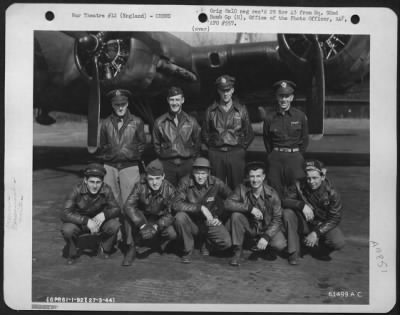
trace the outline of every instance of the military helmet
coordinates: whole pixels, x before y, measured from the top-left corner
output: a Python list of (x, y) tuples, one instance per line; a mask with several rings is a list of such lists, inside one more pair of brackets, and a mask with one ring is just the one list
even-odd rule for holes
[(192, 166), (194, 168), (206, 168), (211, 169), (211, 165), (208, 159), (201, 157), (197, 157), (199, 158), (196, 158)]

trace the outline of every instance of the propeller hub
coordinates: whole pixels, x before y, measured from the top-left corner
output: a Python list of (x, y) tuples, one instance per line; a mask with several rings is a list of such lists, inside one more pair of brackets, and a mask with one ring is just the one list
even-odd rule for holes
[(94, 35), (93, 34), (89, 34), (82, 37), (78, 39), (79, 45), (88, 52), (94, 52), (98, 48), (99, 44), (98, 38)]
[(87, 79), (91, 80), (95, 76), (94, 73), (93, 62), (95, 62), (98, 68), (98, 78), (101, 82), (112, 80), (118, 76), (123, 70), (129, 56), (130, 48), (130, 41), (129, 37), (119, 38), (110, 33), (98, 32), (95, 34), (88, 33), (81, 37), (76, 41), (74, 55), (77, 66), (80, 71)]

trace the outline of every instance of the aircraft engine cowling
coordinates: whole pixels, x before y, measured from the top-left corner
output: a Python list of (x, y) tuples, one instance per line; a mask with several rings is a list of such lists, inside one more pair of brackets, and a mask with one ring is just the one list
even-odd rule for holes
[[(348, 88), (352, 83), (362, 80), (369, 72), (369, 46), (370, 40), (368, 35), (318, 34), (317, 38), (323, 53), (323, 60), (325, 71), (326, 88), (333, 90), (342, 90)], [(304, 77), (310, 74), (310, 69), (309, 62), (312, 58), (313, 53), (311, 35), (305, 34), (278, 34), (279, 53), (282, 60), (291, 70), (297, 82), (301, 85), (304, 81)]]
[(92, 60), (95, 56), (97, 60), (99, 80), (102, 84), (108, 81), (115, 81), (122, 72), (123, 72), (128, 60), (130, 51), (130, 37), (119, 37), (118, 35), (108, 32), (98, 32), (96, 33), (88, 33), (75, 40), (74, 56), (76, 64), (83, 77), (92, 81), (94, 72)]

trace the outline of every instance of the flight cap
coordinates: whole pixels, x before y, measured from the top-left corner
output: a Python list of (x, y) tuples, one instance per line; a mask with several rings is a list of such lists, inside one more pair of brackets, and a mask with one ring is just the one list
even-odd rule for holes
[(116, 89), (112, 90), (107, 93), (107, 97), (110, 99), (111, 103), (116, 102), (124, 102), (128, 101), (129, 97), (131, 96), (131, 92), (129, 90), (121, 89)]
[(162, 163), (159, 159), (156, 159), (152, 161), (147, 165), (146, 170), (147, 175), (156, 176), (162, 176), (164, 173), (164, 169)]
[(229, 90), (234, 87), (235, 82), (235, 78), (231, 76), (227, 75), (223, 75), (217, 78), (215, 83), (218, 90)]
[(84, 172), (84, 176), (87, 177), (95, 177), (104, 178), (105, 174), (106, 174), (106, 170), (102, 164), (96, 163), (90, 163), (86, 168)]
[(167, 96), (168, 98), (171, 97), (179, 95), (180, 95), (184, 96), (183, 91), (180, 87), (173, 86), (169, 88)]
[(307, 171), (317, 171), (324, 174), (326, 173), (326, 169), (321, 161), (317, 160), (306, 160), (304, 164), (304, 170)]
[(273, 84), (273, 88), (275, 89), (275, 93), (278, 94), (280, 94), (289, 95), (294, 93), (296, 86), (296, 85), (294, 82), (286, 80), (281, 80)]

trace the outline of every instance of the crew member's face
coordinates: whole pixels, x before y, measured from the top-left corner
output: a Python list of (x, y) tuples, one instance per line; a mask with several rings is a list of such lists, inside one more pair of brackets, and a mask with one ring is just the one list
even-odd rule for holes
[(292, 94), (277, 94), (276, 97), (281, 110), (285, 111), (289, 109), (292, 101), (293, 101), (294, 97), (294, 95)]
[(84, 182), (86, 185), (88, 190), (92, 195), (96, 195), (100, 190), (103, 184), (103, 180), (101, 178), (92, 176), (87, 178), (85, 176), (84, 181)]
[(115, 100), (117, 101), (112, 101), (112, 106), (115, 113), (118, 117), (122, 117), (126, 114), (128, 106), (128, 101), (120, 100)]
[(315, 190), (319, 188), (324, 180), (325, 179), (325, 175), (321, 174), (319, 171), (313, 170), (311, 170), (306, 172), (307, 183), (311, 190)]
[(249, 173), (249, 178), (250, 184), (253, 189), (257, 189), (261, 187), (265, 179), (265, 174), (263, 169), (257, 169), (255, 170), (250, 170)]
[(209, 174), (209, 170), (207, 169), (199, 169), (195, 168), (193, 171), (193, 175), (196, 183), (199, 185), (204, 185), (206, 182), (208, 178)]
[(234, 92), (234, 88), (230, 88), (232, 89), (221, 90), (223, 89), (217, 89), (217, 91), (221, 101), (226, 104), (230, 102), (232, 99), (233, 94)]
[(181, 111), (183, 103), (184, 103), (184, 97), (181, 95), (177, 95), (169, 97), (167, 99), (170, 109), (171, 113), (176, 114), (177, 114)]
[(158, 191), (160, 188), (163, 182), (165, 175), (154, 176), (152, 175), (147, 175), (147, 182), (150, 188), (154, 191)]

